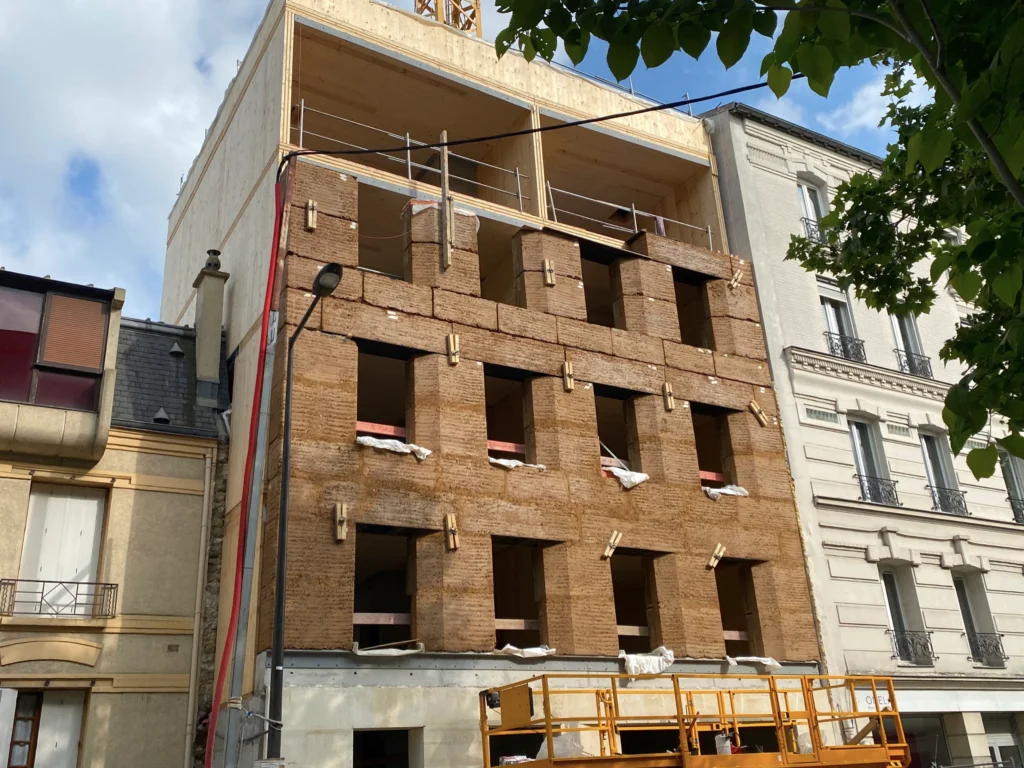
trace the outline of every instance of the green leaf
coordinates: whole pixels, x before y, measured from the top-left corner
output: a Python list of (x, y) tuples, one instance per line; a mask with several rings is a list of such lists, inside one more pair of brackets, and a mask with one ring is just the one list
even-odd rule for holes
[(510, 25), (520, 30), (533, 30), (543, 19), (548, 7), (547, 0), (516, 0), (512, 5), (512, 21)]
[(1012, 308), (1015, 303), (1016, 297), (1021, 287), (1023, 274), (1020, 266), (1015, 264), (1003, 270), (996, 276), (992, 279), (992, 285), (993, 291), (999, 299)]
[(996, 441), (1011, 454), (1019, 458), (1024, 459), (1024, 436), (1017, 433), (1012, 433)]
[(773, 65), (768, 69), (767, 81), (770, 88), (777, 98), (781, 98), (787, 91), (790, 85), (793, 72), (786, 66)]
[(987, 78), (983, 77), (970, 86), (963, 94), (959, 105), (956, 111), (956, 123), (962, 123), (976, 116), (981, 106), (991, 93), (991, 88)]
[(664, 21), (656, 21), (647, 28), (642, 37), (640, 50), (645, 64), (648, 68), (655, 68), (667, 61), (676, 49), (676, 39), (672, 26)]
[(994, 444), (990, 444), (985, 449), (977, 448), (972, 450), (968, 453), (966, 461), (974, 476), (979, 479), (991, 477), (994, 473), (996, 464), (998, 460), (998, 450)]
[(495, 37), (495, 49), (498, 57), (501, 58), (509, 49), (515, 41), (517, 36), (511, 27), (503, 30)]
[(773, 38), (777, 25), (777, 14), (772, 9), (763, 9), (754, 14), (752, 25), (755, 31), (761, 35), (769, 38)]
[(573, 22), (572, 14), (560, 2), (549, 9), (545, 18), (544, 22), (548, 28), (552, 30), (557, 36), (563, 37), (568, 33), (572, 26)]
[(942, 413), (942, 420), (950, 431), (951, 432), (955, 431), (958, 421), (958, 417), (948, 406), (944, 406)]
[(772, 51), (765, 55), (762, 61), (760, 71), (760, 76), (764, 77), (772, 65), (776, 63), (775, 53)]
[(535, 57), (537, 52), (532, 41), (531, 37), (524, 35), (520, 35), (519, 41), (521, 50), (524, 57), (527, 62), (531, 62)]
[(804, 42), (798, 48), (796, 54), (798, 64), (802, 73), (807, 76), (809, 86), (817, 93), (826, 97), (834, 77), (835, 71), (833, 59), (831, 53), (825, 45)]
[(731, 67), (741, 59), (749, 44), (752, 28), (747, 22), (748, 16), (734, 14), (727, 20), (723, 29), (718, 36), (716, 47), (721, 61), (727, 69)]
[(578, 37), (571, 43), (569, 39), (565, 39), (564, 48), (566, 52), (573, 64), (578, 66), (584, 59), (588, 50), (590, 38), (590, 32), (586, 30), (580, 30)]
[(803, 27), (800, 19), (801, 13), (793, 11), (787, 13), (783, 26), (783, 31), (776, 40), (775, 51), (777, 62), (791, 61), (803, 35)]
[(680, 47), (689, 55), (695, 59), (699, 58), (709, 43), (711, 35), (711, 31), (700, 23), (692, 22), (682, 22), (677, 29), (677, 36)]
[(970, 270), (968, 271), (959, 273), (950, 277), (949, 283), (964, 300), (969, 303), (974, 301), (980, 290), (982, 283), (982, 278), (977, 272)]
[(952, 131), (942, 128), (931, 128), (930, 126), (925, 128), (921, 135), (920, 161), (928, 173), (932, 173), (941, 166), (949, 154), (954, 138)]
[(948, 249), (939, 252), (932, 262), (930, 269), (930, 276), (932, 281), (937, 283), (942, 275), (951, 265), (956, 257), (956, 250)]
[(550, 61), (553, 57), (557, 49), (557, 37), (552, 30), (545, 28), (539, 28), (533, 30), (530, 37), (534, 47), (539, 54), (546, 60)]
[(924, 141), (920, 132), (912, 135), (907, 142), (907, 158), (904, 173), (908, 176), (914, 173), (918, 161), (923, 147), (922, 141)]
[(818, 27), (825, 37), (841, 42), (849, 40), (851, 31), (850, 16), (846, 4), (838, 0), (828, 0), (827, 7), (838, 9), (832, 11), (826, 10), (821, 12), (818, 21)]
[(612, 74), (618, 82), (627, 79), (635, 69), (639, 56), (639, 48), (636, 43), (631, 43), (620, 38), (616, 38), (609, 46), (606, 60)]

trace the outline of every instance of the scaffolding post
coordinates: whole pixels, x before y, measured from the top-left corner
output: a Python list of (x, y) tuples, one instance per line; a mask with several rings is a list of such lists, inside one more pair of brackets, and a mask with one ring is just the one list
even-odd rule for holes
[(300, 102), (299, 132), (298, 141), (298, 146), (303, 149), (304, 133), (304, 98)]
[(552, 214), (552, 220), (558, 223), (557, 210), (554, 202), (553, 193), (550, 181), (547, 181), (546, 184), (548, 196)]
[(441, 271), (447, 270), (451, 265), (452, 257), (452, 250), (453, 222), (449, 183), (449, 154), (447, 146), (447, 130), (441, 132), (440, 162), (441, 182), (441, 201), (439, 221), (441, 233)]
[(411, 142), (410, 135), (408, 132), (405, 134), (406, 154), (407, 178), (412, 181), (412, 172), (411, 149)]
[(520, 172), (518, 165), (515, 169), (516, 193), (520, 211), (523, 212), (524, 208), (522, 193)]
[(706, 228), (706, 232), (708, 240), (708, 250), (714, 250), (713, 243), (713, 239), (711, 226), (709, 224)]
[(637, 216), (637, 209), (636, 211), (635, 203), (631, 202), (631, 209), (634, 233), (639, 233), (639, 230)]

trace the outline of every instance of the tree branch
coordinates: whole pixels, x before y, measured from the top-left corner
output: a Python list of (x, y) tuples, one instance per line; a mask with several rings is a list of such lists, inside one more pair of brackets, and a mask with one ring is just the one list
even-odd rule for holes
[(799, 5), (786, 6), (775, 4), (768, 4), (764, 2), (759, 3), (763, 8), (779, 11), (827, 11), (844, 13), (875, 22), (886, 27), (901, 37), (905, 42), (913, 44), (900, 27), (884, 16), (864, 11), (856, 10), (844, 7), (806, 5)]
[(936, 42), (936, 51), (935, 64), (937, 68), (944, 69), (944, 54), (945, 46), (941, 35), (939, 26), (932, 10), (927, 0), (920, 0), (933, 35)]

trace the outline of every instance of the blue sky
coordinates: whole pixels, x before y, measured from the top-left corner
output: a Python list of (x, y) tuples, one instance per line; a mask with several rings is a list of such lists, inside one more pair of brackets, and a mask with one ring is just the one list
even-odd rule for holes
[[(18, 105), (14, 119), (0, 121), (0, 265), (7, 269), (127, 291), (126, 315), (157, 318), (168, 218), (183, 174), (188, 170), (265, 9), (267, 0), (149, 0), (141, 6), (131, 0), (105, 0), (102, 4), (55, 0), (44, 3), (0, 3), (0, 81), (5, 84), (5, 103)], [(876, 126), (885, 106), (879, 94), (882, 74), (868, 66), (838, 74), (828, 101), (817, 96), (799, 82), (781, 103), (767, 90), (745, 95), (748, 103), (867, 150), (883, 154), (890, 133)], [(699, 62), (679, 53), (656, 71), (645, 71), (642, 60), (633, 79), (635, 89), (662, 102), (710, 93), (757, 81), (760, 62), (770, 43), (756, 35), (742, 61), (728, 71), (717, 61), (713, 41)], [(610, 78), (599, 41), (580, 69)], [(504, 25), (491, 0), (484, 0), (485, 37), (492, 38)], [(131, 34), (126, 34), (125, 19), (132, 19)], [(396, 0), (399, 6), (412, 6), (412, 0)]]

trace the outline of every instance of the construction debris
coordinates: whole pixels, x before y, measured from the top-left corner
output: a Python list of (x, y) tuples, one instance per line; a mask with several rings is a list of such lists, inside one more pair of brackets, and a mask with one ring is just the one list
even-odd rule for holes
[(538, 658), (555, 655), (557, 653), (557, 649), (550, 648), (545, 645), (521, 649), (510, 644), (507, 644), (496, 652), (503, 654), (516, 656), (522, 658)]
[(356, 439), (357, 444), (370, 447), (402, 454), (413, 454), (417, 459), (422, 461), (432, 454), (431, 450), (417, 445), (404, 443), (396, 439), (382, 439), (369, 436), (358, 436)]
[(740, 663), (747, 663), (760, 664), (766, 667), (772, 667), (781, 668), (782, 665), (772, 657), (744, 656), (739, 656), (735, 657), (725, 656), (726, 660), (730, 666), (734, 666)]
[(703, 487), (703, 490), (708, 497), (715, 501), (719, 500), (723, 495), (742, 496), (748, 496), (749, 494), (745, 488), (731, 484), (719, 488)]
[(662, 646), (661, 646), (646, 654), (628, 654), (620, 649), (618, 658), (623, 659), (626, 673), (631, 675), (661, 674), (671, 666), (675, 659), (673, 651)]
[(509, 469), (513, 469), (519, 467), (526, 467), (541, 470), (545, 470), (546, 466), (542, 464), (531, 464), (517, 460), (511, 459), (500, 459), (491, 457), (487, 457), (490, 463), (496, 465)]
[[(604, 469), (618, 478), (624, 488), (630, 489), (648, 480), (649, 476), (644, 473), (631, 471), (620, 467), (609, 466)], [(741, 495), (746, 495), (746, 491)]]

